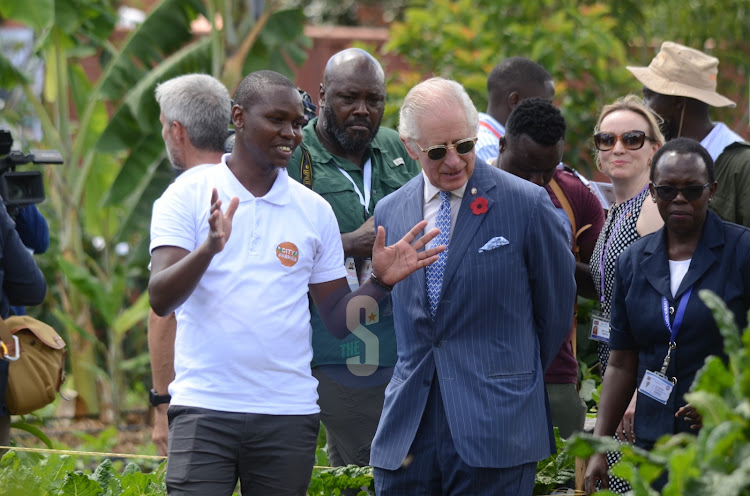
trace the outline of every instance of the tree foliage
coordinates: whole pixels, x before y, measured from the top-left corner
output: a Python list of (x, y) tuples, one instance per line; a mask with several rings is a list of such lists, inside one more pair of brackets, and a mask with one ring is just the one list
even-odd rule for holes
[[(262, 13), (246, 8), (247, 4), (208, 0), (160, 0), (141, 23), (117, 43), (115, 4), (109, 0), (0, 0), (0, 16), (32, 26), (35, 33), (35, 52), (47, 65), (41, 101), (31, 90), (32, 78), (13, 68), (6, 56), (0, 54), (0, 85), (22, 90), (45, 130), (42, 147), (60, 149), (66, 165), (46, 168), (47, 201), (40, 206), (49, 222), (53, 240), (47, 255), (40, 258), (52, 291), (47, 299), (68, 338), (75, 387), (89, 412), (98, 412), (100, 396), (96, 386), (97, 376), (111, 394), (115, 413), (125, 392), (124, 371), (134, 364), (123, 360), (125, 354), (146, 354), (145, 317), (149, 308), (144, 290), (148, 260), (148, 228), (153, 200), (160, 195), (172, 178), (161, 137), (158, 107), (153, 95), (156, 83), (189, 72), (210, 73), (221, 79), (232, 92), (244, 73), (263, 67), (291, 74), (291, 65), (303, 62), (308, 41), (303, 34), (303, 16), (300, 10), (280, 10), (271, 1)], [(220, 12), (223, 24), (220, 29), (214, 22), (209, 35), (196, 37), (190, 24), (201, 16), (214, 20)], [(94, 55), (102, 70), (92, 81), (82, 65)]]
[[(386, 123), (395, 126), (397, 111), (408, 89), (428, 75), (437, 75), (454, 79), (464, 85), (480, 112), (487, 106), (486, 79), (493, 66), (508, 56), (525, 56), (541, 64), (552, 74), (556, 84), (556, 103), (561, 107), (568, 124), (565, 159), (571, 166), (592, 172), (591, 137), (600, 108), (618, 97), (631, 92), (640, 93), (641, 86), (626, 69), (625, 65), (647, 65), (663, 40), (670, 39), (703, 49), (716, 45), (716, 54), (722, 61), (720, 90), (727, 87), (731, 95), (745, 95), (739, 85), (746, 85), (750, 56), (746, 40), (750, 39), (750, 23), (745, 22), (748, 6), (746, 0), (727, 0), (713, 3), (668, 1), (658, 2), (641, 2), (630, 0), (615, 2), (559, 0), (536, 0), (528, 2), (516, 2), (509, 0), (433, 0), (412, 2), (405, 12), (403, 21), (394, 23), (390, 29), (390, 40), (384, 51), (402, 56), (414, 69), (391, 75)], [(726, 117), (726, 112), (717, 112), (719, 118)]]
[(389, 83), (390, 123), (406, 92), (427, 73), (455, 79), (464, 85), (478, 109), (483, 111), (487, 106), (486, 79), (491, 69), (501, 60), (510, 56), (525, 56), (540, 63), (552, 74), (556, 84), (556, 99), (563, 109), (568, 123), (567, 143), (568, 147), (567, 160), (575, 167), (581, 167), (580, 158), (588, 155), (589, 139), (598, 110), (597, 102), (605, 101), (610, 94), (619, 92), (630, 81), (625, 67), (626, 55), (624, 43), (614, 35), (616, 23), (609, 8), (600, 4), (582, 6), (577, 2), (524, 2), (479, 0), (436, 0), (422, 6), (406, 9), (404, 22), (394, 24), (391, 29), (391, 38), (385, 50), (401, 55), (413, 65), (415, 71), (397, 74)]

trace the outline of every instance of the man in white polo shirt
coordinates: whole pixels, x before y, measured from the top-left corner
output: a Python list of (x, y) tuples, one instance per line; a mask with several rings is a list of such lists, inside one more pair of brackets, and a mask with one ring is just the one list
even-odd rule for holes
[(414, 242), (426, 223), (420, 222), (400, 242), (385, 248), (382, 227), (373, 249), (373, 279), (351, 294), (342, 265), (343, 252), (336, 219), (327, 201), (288, 177), (285, 167), (299, 142), (305, 122), (301, 97), (291, 81), (273, 71), (259, 71), (246, 76), (237, 90), (231, 116), (237, 132), (233, 153), (223, 156), (220, 164), (171, 185), (154, 206), (151, 230), (152, 273), (149, 288), (151, 305), (159, 316), (175, 310), (177, 321), (174, 380), (170, 385), (170, 432), (167, 486), (170, 495), (231, 495), (239, 477), (243, 494), (304, 495), (311, 475), (318, 429), (317, 381), (311, 376), (311, 331), (307, 295), (308, 288), (325, 324), (334, 335), (345, 336), (352, 328), (352, 313), (358, 322), (362, 298), (375, 302), (385, 297), (391, 286), (407, 275), (435, 261), (442, 247), (418, 252), (436, 233), (436, 229)]

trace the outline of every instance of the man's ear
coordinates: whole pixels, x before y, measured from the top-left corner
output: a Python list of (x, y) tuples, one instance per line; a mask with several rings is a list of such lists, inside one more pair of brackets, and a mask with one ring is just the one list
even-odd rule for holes
[(181, 146), (187, 143), (191, 143), (186, 129), (179, 121), (173, 121), (170, 126), (169, 131), (172, 135), (172, 138)]
[(325, 89), (323, 83), (321, 83), (319, 88), (318, 103), (319, 108), (322, 108), (325, 104)]
[(232, 122), (236, 129), (241, 129), (244, 125), (244, 114), (243, 110), (240, 106), (235, 104), (233, 107), (231, 112)]
[(507, 144), (506, 140), (507, 139), (503, 136), (499, 138), (499, 153), (500, 153), (504, 152)]
[(410, 157), (414, 160), (419, 160), (418, 157), (417, 153), (413, 150), (412, 149), (408, 141), (402, 137), (400, 137), (400, 139), (404, 145), (405, 148)]
[(521, 101), (521, 98), (518, 92), (514, 91), (510, 93), (509, 94), (507, 100), (508, 107), (511, 112), (515, 106)]

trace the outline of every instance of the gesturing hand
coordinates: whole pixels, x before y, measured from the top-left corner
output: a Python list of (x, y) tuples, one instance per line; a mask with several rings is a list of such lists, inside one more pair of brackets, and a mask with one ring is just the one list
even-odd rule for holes
[(420, 251), (423, 247), (439, 234), (439, 229), (434, 229), (414, 241), (427, 224), (424, 220), (413, 227), (402, 239), (390, 246), (385, 247), (385, 230), (383, 226), (378, 227), (374, 244), (372, 262), (373, 272), (379, 280), (390, 286), (394, 285), (412, 273), (437, 261), (439, 254), (447, 248), (443, 245)]
[(226, 213), (222, 212), (221, 207), (222, 203), (218, 196), (217, 188), (213, 188), (211, 198), (211, 206), (209, 220), (208, 218), (210, 228), (208, 237), (206, 241), (212, 253), (217, 253), (223, 250), (230, 236), (232, 228), (232, 220), (239, 203), (239, 199), (234, 197), (227, 208)]

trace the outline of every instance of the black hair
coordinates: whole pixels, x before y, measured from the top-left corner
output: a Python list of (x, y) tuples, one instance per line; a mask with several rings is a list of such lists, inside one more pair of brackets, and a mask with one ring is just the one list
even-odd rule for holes
[(540, 98), (528, 98), (516, 105), (508, 118), (506, 125), (506, 136), (516, 137), (526, 134), (536, 143), (546, 146), (554, 145), (565, 138), (566, 122), (559, 109), (547, 100)]
[(671, 140), (664, 144), (654, 155), (652, 159), (650, 171), (650, 181), (654, 181), (656, 171), (658, 163), (664, 154), (669, 152), (673, 152), (681, 155), (692, 154), (698, 155), (703, 161), (708, 177), (710, 183), (715, 182), (715, 169), (714, 162), (708, 151), (698, 142), (692, 139), (683, 137)]
[(529, 59), (522, 57), (511, 57), (505, 59), (493, 68), (487, 80), (487, 88), (490, 101), (503, 98), (513, 92), (534, 84), (544, 85), (547, 81), (551, 81), (552, 77), (549, 72), (540, 65)]
[(246, 109), (248, 109), (264, 97), (268, 87), (288, 87), (297, 90), (297, 88), (292, 81), (282, 74), (268, 70), (260, 70), (249, 74), (242, 80), (237, 89), (234, 98), (234, 102)]

